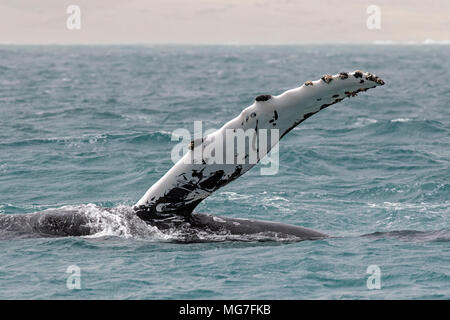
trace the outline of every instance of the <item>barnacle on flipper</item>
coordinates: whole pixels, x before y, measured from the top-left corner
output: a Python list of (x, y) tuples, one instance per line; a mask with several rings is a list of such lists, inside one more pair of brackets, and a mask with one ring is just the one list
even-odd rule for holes
[(323, 76), (322, 76), (321, 80), (328, 84), (333, 80), (333, 79), (332, 75), (327, 74)]
[(369, 80), (377, 83), (378, 84), (383, 85), (385, 84), (383, 80), (377, 76), (373, 74), (369, 73), (366, 77), (366, 80)]
[(354, 73), (354, 77), (357, 78), (361, 78), (363, 77), (363, 73), (359, 70), (356, 70)]
[(340, 72), (342, 73), (339, 73), (339, 78), (342, 79), (347, 79), (348, 77), (348, 73), (344, 72)]

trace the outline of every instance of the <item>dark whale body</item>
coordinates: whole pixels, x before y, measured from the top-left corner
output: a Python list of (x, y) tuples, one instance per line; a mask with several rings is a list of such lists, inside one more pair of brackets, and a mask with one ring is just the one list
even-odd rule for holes
[(39, 212), (27, 214), (4, 214), (0, 215), (0, 229), (3, 233), (3, 238), (18, 237), (26, 237), (79, 236), (87, 236), (96, 232), (91, 226), (92, 220), (82, 212), (75, 210), (53, 210), (50, 212)]
[[(232, 237), (240, 235), (260, 235), (260, 240), (274, 239), (294, 241), (313, 240), (328, 238), (325, 234), (301, 227), (282, 223), (254, 220), (222, 217), (199, 213), (195, 213), (188, 216), (170, 216), (160, 215), (146, 222), (150, 225), (156, 227), (163, 232), (176, 230), (180, 233), (175, 241), (186, 243), (212, 241), (210, 237), (203, 239), (196, 236), (201, 232), (211, 235), (217, 234), (232, 236), (222, 240), (246, 241), (246, 238)], [(100, 231), (97, 222), (80, 210), (55, 210), (25, 214), (6, 214), (0, 215), (0, 239), (19, 238), (48, 237), (87, 236), (95, 234)], [(104, 208), (104, 210), (113, 211), (110, 209)]]
[[(228, 241), (253, 242), (257, 241), (262, 242), (270, 241), (285, 242), (294, 242), (308, 240), (317, 240), (331, 238), (327, 235), (316, 231), (297, 226), (274, 222), (254, 220), (220, 217), (207, 214), (195, 213), (187, 217), (157, 217), (148, 224), (156, 227), (164, 232), (176, 231), (177, 235), (169, 240), (173, 242), (182, 243), (219, 242)], [(82, 211), (69, 209), (53, 209), (48, 211), (25, 214), (0, 214), (0, 240), (13, 239), (53, 237), (76, 237), (93, 235), (100, 231), (97, 220), (91, 218)], [(450, 229), (428, 231), (406, 230), (397, 230), (385, 232), (376, 232), (359, 236), (372, 239), (390, 238), (409, 242), (450, 241)], [(104, 210), (113, 212), (113, 208), (101, 208)]]
[[(297, 241), (323, 239), (329, 237), (328, 235), (312, 230), (298, 226), (283, 223), (267, 221), (246, 219), (224, 217), (200, 213), (195, 213), (185, 216), (180, 216), (167, 218), (163, 216), (159, 218), (155, 217), (146, 223), (155, 226), (161, 230), (165, 230), (174, 228), (187, 231), (185, 241), (190, 242), (197, 242), (196, 234), (201, 231), (206, 231), (211, 234), (227, 234), (231, 236), (244, 235), (260, 235), (262, 240), (269, 239), (281, 239)], [(228, 239), (243, 240), (244, 238), (235, 237)]]

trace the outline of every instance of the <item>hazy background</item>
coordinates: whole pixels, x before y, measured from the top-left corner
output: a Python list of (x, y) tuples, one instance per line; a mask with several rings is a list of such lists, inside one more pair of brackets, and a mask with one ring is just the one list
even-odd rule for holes
[[(132, 43), (235, 44), (286, 44), (309, 43), (367, 43), (380, 42), (425, 43), (442, 42), (447, 43), (450, 38), (450, 0), (422, 1), (416, 0), (404, 1), (374, 0), (369, 1), (361, 0), (356, 1), (334, 0), (323, 1), (285, 0), (155, 0), (41, 0), (37, 1), (23, 0), (0, 0), (0, 43), (41, 44), (87, 43), (92, 44)], [(68, 5), (78, 5), (81, 9), (81, 30), (69, 30), (66, 26), (66, 21), (69, 16), (66, 12)], [(369, 15), (366, 11), (369, 5), (378, 5), (381, 10), (381, 30), (369, 30), (365, 24)]]

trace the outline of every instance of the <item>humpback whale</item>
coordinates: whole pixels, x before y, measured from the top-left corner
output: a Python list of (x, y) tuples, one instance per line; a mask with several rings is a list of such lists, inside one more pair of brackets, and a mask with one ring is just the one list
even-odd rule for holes
[[(276, 146), (279, 140), (299, 124), (320, 111), (347, 98), (384, 84), (382, 79), (373, 74), (357, 70), (353, 72), (344, 72), (334, 75), (327, 74), (315, 81), (307, 81), (300, 86), (276, 96), (266, 94), (257, 96), (253, 104), (243, 110), (238, 116), (224, 124), (219, 130), (198, 139), (194, 139), (189, 145), (189, 150), (170, 170), (151, 186), (141, 199), (132, 208), (132, 212), (147, 224), (162, 230), (177, 230), (188, 235), (189, 242), (199, 241), (198, 234), (206, 232), (211, 234), (242, 235), (266, 235), (270, 237), (300, 241), (328, 238), (327, 234), (297, 226), (282, 223), (216, 216), (194, 211), (198, 204), (220, 188), (237, 179), (254, 166)], [(78, 209), (50, 210), (28, 214), (0, 214), (0, 229), (9, 232), (47, 236), (83, 236), (93, 234), (97, 232), (93, 218)], [(218, 142), (228, 141), (229, 133), (250, 132), (248, 141), (243, 148), (229, 148), (226, 143), (219, 144)], [(258, 143), (263, 141), (258, 134), (264, 130), (266, 134), (264, 148)], [(252, 152), (257, 156), (255, 162), (248, 161)], [(201, 154), (200, 158), (194, 156), (197, 151)], [(233, 161), (216, 161), (225, 159)]]

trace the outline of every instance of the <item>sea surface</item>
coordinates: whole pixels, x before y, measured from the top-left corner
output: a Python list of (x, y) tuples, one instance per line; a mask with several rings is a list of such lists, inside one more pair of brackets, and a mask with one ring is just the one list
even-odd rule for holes
[[(109, 215), (99, 233), (89, 237), (0, 239), (0, 299), (410, 299), (450, 299), (450, 47), (433, 45), (313, 46), (17, 46), (1, 45), (0, 50), (0, 214), (30, 213), (51, 208), (76, 208), (94, 215), (108, 215), (101, 208), (114, 207), (117, 216)], [(171, 150), (179, 141), (172, 141), (172, 132), (180, 127), (193, 131), (194, 120), (202, 120), (204, 129), (217, 128), (236, 116), (260, 94), (277, 94), (324, 75), (357, 69), (375, 73), (385, 81), (385, 85), (335, 105), (310, 118), (288, 134), (280, 143), (280, 167), (276, 176), (261, 175), (259, 165), (200, 204), (196, 211), (226, 216), (277, 221), (304, 226), (334, 236), (326, 240), (297, 242), (228, 242), (181, 244), (153, 229), (132, 228), (124, 213), (171, 167)], [(68, 290), (67, 282), (69, 266), (77, 266), (81, 273), (81, 289)], [(369, 265), (380, 271), (380, 290), (367, 286)]]

